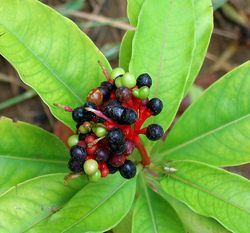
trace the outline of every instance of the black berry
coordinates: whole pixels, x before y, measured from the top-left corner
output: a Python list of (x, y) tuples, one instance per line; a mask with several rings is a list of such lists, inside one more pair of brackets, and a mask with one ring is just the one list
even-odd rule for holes
[(116, 155), (120, 155), (121, 154), (125, 151), (126, 147), (125, 139), (124, 141), (119, 143), (120, 144), (109, 144), (109, 148), (111, 153)]
[(151, 114), (155, 116), (157, 115), (161, 112), (163, 108), (163, 104), (161, 100), (158, 98), (154, 98), (150, 100), (147, 105), (147, 108), (151, 110), (150, 111), (154, 114)]
[(125, 137), (123, 132), (120, 128), (116, 127), (112, 127), (114, 128), (111, 128), (108, 132), (106, 137), (108, 141), (109, 145), (112, 144), (118, 144), (122, 142), (125, 142)]
[(133, 178), (136, 174), (136, 165), (130, 160), (126, 160), (122, 166), (120, 168), (119, 166), (119, 171), (121, 175), (122, 176), (127, 179), (129, 179)]
[(152, 80), (150, 76), (149, 75), (145, 73), (146, 74), (141, 74), (137, 79), (136, 85), (140, 88), (140, 87), (145, 86), (146, 86), (150, 88), (152, 84)]
[(164, 133), (163, 129), (160, 125), (156, 124), (152, 124), (148, 126), (146, 131), (146, 135), (148, 139), (154, 141), (158, 140), (162, 137)]
[(108, 100), (110, 97), (111, 93), (108, 87), (104, 86), (100, 86), (98, 89), (100, 90), (103, 95), (103, 100), (104, 102)]

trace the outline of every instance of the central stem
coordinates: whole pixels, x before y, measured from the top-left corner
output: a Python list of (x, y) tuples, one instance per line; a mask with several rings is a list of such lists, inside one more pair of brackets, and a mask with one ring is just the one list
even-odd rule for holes
[(141, 162), (144, 167), (148, 167), (150, 164), (150, 159), (144, 145), (144, 142), (143, 144), (140, 140), (139, 142), (135, 143), (135, 146), (139, 152), (142, 158), (142, 161)]

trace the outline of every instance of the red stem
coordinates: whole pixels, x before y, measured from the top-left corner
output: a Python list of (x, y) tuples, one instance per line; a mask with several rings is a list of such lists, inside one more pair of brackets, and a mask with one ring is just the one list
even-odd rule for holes
[(144, 167), (148, 167), (150, 164), (150, 159), (144, 145), (144, 142), (143, 144), (140, 140), (139, 142), (135, 143), (135, 146), (141, 155), (142, 159), (142, 161), (141, 162)]

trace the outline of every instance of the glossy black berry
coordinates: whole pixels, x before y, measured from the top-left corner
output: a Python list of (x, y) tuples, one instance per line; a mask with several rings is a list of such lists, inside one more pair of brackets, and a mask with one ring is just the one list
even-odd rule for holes
[(130, 125), (134, 124), (137, 120), (138, 119), (138, 115), (135, 110), (134, 110), (130, 108), (125, 108), (121, 117), (121, 120), (118, 122), (117, 123), (124, 125)]
[(104, 86), (100, 86), (98, 89), (100, 90), (103, 95), (103, 100), (104, 102), (108, 100), (110, 98), (111, 92), (108, 87)]
[(68, 163), (68, 167), (71, 171), (75, 173), (82, 172), (83, 170), (83, 164), (84, 162), (77, 160), (73, 158), (70, 158), (69, 162)]
[(84, 123), (82, 122), (87, 121), (87, 118), (85, 114), (84, 109), (83, 107), (78, 107), (74, 109), (72, 113), (72, 117), (75, 122), (80, 123)]
[(136, 84), (139, 88), (143, 86), (146, 86), (150, 88), (152, 84), (152, 80), (150, 76), (149, 75), (145, 73), (146, 74), (141, 74), (137, 79)]
[(110, 92), (110, 93), (114, 90), (115, 90), (116, 87), (114, 87), (116, 86), (107, 81), (105, 81), (101, 83), (101, 86), (104, 86), (108, 88)]
[(127, 178), (125, 179), (130, 179), (134, 177), (136, 174), (136, 165), (130, 160), (126, 160), (122, 166), (120, 168), (119, 166), (119, 171), (122, 177)]
[(115, 122), (119, 124), (121, 120), (122, 116), (123, 113), (126, 108), (124, 106), (120, 105), (116, 106), (115, 106), (111, 108), (110, 114), (110, 118), (114, 120)]
[(92, 102), (88, 101), (90, 102), (86, 102), (82, 107), (78, 107), (74, 109), (72, 113), (72, 117), (74, 121), (80, 124), (84, 123), (85, 121), (89, 121), (93, 119), (95, 116), (96, 115), (92, 112), (86, 110), (85, 108), (88, 107), (97, 110), (97, 105)]
[(115, 174), (118, 170), (119, 168), (118, 167), (114, 167), (108, 162), (106, 163), (109, 170), (109, 174)]
[(103, 113), (105, 115), (110, 118), (111, 116), (111, 112), (113, 107), (116, 106), (121, 106), (121, 103), (118, 101), (114, 99), (110, 99), (112, 100), (109, 100), (106, 106), (101, 110)]
[(75, 159), (76, 160), (84, 162), (86, 160), (87, 154), (86, 150), (82, 147), (78, 145), (75, 145), (70, 148), (70, 153), (71, 157)]
[(146, 135), (148, 139), (154, 141), (158, 140), (162, 137), (164, 133), (163, 129), (160, 125), (156, 124), (152, 124), (148, 126), (146, 131)]
[(108, 161), (108, 160), (110, 156), (110, 151), (107, 149), (102, 147), (98, 149), (97, 149), (94, 155), (97, 161), (104, 162)]
[(161, 112), (163, 108), (163, 104), (161, 100), (158, 98), (154, 98), (150, 100), (147, 105), (147, 109), (148, 107), (153, 114), (151, 114), (155, 116), (157, 115)]
[(122, 154), (125, 150), (126, 149), (126, 145), (125, 140), (123, 141), (118, 144), (109, 144), (109, 148), (111, 153), (117, 155), (118, 155)]
[[(85, 109), (86, 107), (97, 110), (97, 105), (94, 103), (90, 101), (86, 102), (83, 106)], [(95, 114), (93, 112), (89, 111), (88, 111), (84, 109), (85, 111), (86, 116), (87, 114), (88, 120), (88, 121), (92, 120), (95, 116)]]
[(114, 128), (111, 128), (108, 132), (106, 137), (108, 141), (109, 144), (118, 144), (122, 142), (125, 142), (125, 137), (123, 132), (120, 128), (116, 127), (112, 127)]

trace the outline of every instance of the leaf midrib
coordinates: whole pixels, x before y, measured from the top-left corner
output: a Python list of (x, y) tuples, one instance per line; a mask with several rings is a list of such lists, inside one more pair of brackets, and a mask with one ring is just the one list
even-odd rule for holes
[(219, 199), (224, 202), (229, 204), (247, 213), (248, 214), (250, 214), (250, 212), (245, 209), (242, 207), (238, 206), (238, 205), (231, 202), (227, 200), (222, 197), (218, 196), (217, 194), (213, 193), (210, 191), (195, 184), (191, 183), (190, 182), (183, 179), (179, 177), (175, 174), (169, 174), (170, 177), (171, 175), (171, 177), (187, 184), (191, 186), (208, 194), (215, 197), (215, 198)]
[(69, 162), (65, 161), (61, 161), (55, 160), (44, 159), (30, 158), (21, 157), (13, 156), (4, 155), (0, 155), (0, 158), (12, 159), (17, 160), (31, 161), (34, 162), (44, 162), (49, 163), (62, 164), (66, 164)]
[(154, 158), (155, 160), (159, 158), (160, 157), (167, 155), (178, 150), (195, 142), (203, 138), (221, 130), (238, 122), (245, 119), (250, 116), (250, 114), (248, 114), (244, 116), (228, 123), (223, 125), (208, 132), (201, 135), (186, 142), (181, 144), (180, 145), (176, 147), (166, 151), (162, 153), (159, 153), (157, 157), (156, 155)]
[[(42, 65), (46, 67), (49, 72), (60, 82), (80, 101), (83, 105), (83, 102), (81, 98), (75, 93), (73, 91), (68, 85), (64, 82), (63, 81), (52, 69), (49, 65), (47, 65), (44, 61), (40, 59), (38, 55), (33, 52), (30, 47), (25, 44), (19, 37), (6, 26), (2, 23), (0, 23), (7, 31), (11, 34), (30, 52)], [(2, 37), (3, 37), (6, 32), (5, 31), (2, 35)], [(22, 77), (22, 75), (21, 75), (18, 70), (19, 75)]]
[(65, 232), (76, 225), (82, 221), (90, 215), (95, 211), (110, 198), (122, 187), (130, 180), (124, 180), (126, 181), (122, 182), (122, 184), (121, 184), (112, 192), (104, 199), (96, 206), (89, 212), (84, 216), (73, 224), (65, 229), (66, 230), (61, 231), (61, 233)]
[(148, 192), (147, 186), (146, 186), (144, 178), (140, 179), (142, 180), (143, 188), (146, 196), (147, 204), (148, 202), (148, 207), (150, 212), (152, 223), (154, 228), (154, 232), (156, 233), (159, 231), (157, 231), (155, 219), (151, 203)]

